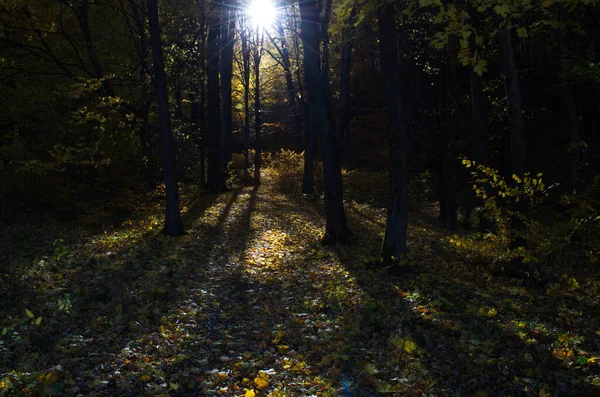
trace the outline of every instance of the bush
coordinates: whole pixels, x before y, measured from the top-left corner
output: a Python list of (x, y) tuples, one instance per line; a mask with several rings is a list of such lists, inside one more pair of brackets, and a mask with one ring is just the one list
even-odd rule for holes
[[(487, 263), (504, 270), (526, 272), (525, 276), (539, 278), (559, 265), (566, 265), (582, 260), (592, 264), (599, 253), (597, 237), (600, 230), (600, 201), (597, 197), (600, 190), (599, 177), (593, 182), (585, 193), (581, 194), (575, 192), (559, 197), (554, 192), (558, 184), (548, 186), (543, 182), (541, 173), (535, 174), (513, 175), (510, 183), (501, 176), (497, 170), (477, 164), (469, 160), (463, 160), (463, 164), (468, 168), (473, 168), (474, 183), (473, 188), (477, 197), (481, 199), (483, 205), (477, 209), (495, 225), (493, 232), (475, 234), (466, 238), (452, 237), (449, 242), (468, 254), (469, 258)], [(559, 203), (560, 208), (550, 206), (551, 199)], [(526, 243), (520, 246), (512, 243), (519, 240)], [(526, 265), (518, 269), (513, 266)]]

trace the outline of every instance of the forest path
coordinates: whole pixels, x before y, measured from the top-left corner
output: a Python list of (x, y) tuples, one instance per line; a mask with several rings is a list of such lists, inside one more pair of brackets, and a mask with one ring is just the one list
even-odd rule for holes
[[(185, 192), (182, 198), (186, 235), (175, 238), (165, 237), (158, 228), (163, 217), (159, 200), (152, 209), (144, 207), (118, 227), (97, 235), (82, 235), (80, 245), (65, 247), (65, 256), (55, 250), (54, 267), (34, 300), (24, 300), (25, 307), (44, 316), (41, 325), (20, 331), (29, 339), (13, 338), (0, 366), (14, 371), (1, 381), (9, 379), (17, 390), (30, 390), (33, 395), (57, 391), (70, 396), (207, 395), (242, 396), (369, 396), (388, 393), (400, 396), (515, 395), (595, 395), (589, 384), (599, 377), (595, 361), (583, 363), (579, 357), (600, 356), (600, 346), (587, 335), (600, 329), (597, 298), (585, 291), (554, 283), (545, 290), (524, 288), (521, 282), (492, 275), (483, 267), (477, 267), (449, 241), (452, 235), (436, 226), (428, 208), (412, 216), (409, 230), (411, 257), (405, 273), (394, 277), (376, 264), (385, 212), (368, 204), (348, 203), (346, 212), (356, 237), (351, 247), (321, 247), (320, 240), (324, 227), (319, 200), (281, 193), (281, 176), (275, 168), (265, 168), (260, 186), (240, 186), (220, 196)], [(72, 305), (68, 314), (58, 310), (55, 302), (68, 296)]]

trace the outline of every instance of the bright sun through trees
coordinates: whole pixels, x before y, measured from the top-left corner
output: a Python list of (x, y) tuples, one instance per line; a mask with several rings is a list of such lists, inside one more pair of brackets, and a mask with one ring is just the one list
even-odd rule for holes
[(272, 26), (275, 22), (277, 15), (277, 10), (272, 0), (252, 0), (247, 9), (247, 12), (251, 19), (252, 23), (254, 27), (264, 28), (268, 28)]

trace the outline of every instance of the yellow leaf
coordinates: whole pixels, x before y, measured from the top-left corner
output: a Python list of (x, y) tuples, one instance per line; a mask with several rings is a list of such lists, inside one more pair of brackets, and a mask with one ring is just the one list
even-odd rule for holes
[(255, 397), (256, 395), (253, 389), (246, 389), (246, 391), (244, 395), (244, 397)]
[(404, 347), (405, 351), (410, 354), (416, 350), (417, 349), (417, 345), (412, 340), (408, 339), (407, 339)]
[(265, 388), (269, 386), (268, 379), (268, 374), (263, 371), (260, 371), (258, 375), (254, 380), (254, 382), (256, 386), (256, 388), (260, 390)]
[(149, 381), (151, 378), (150, 376), (146, 375), (142, 375), (139, 379), (140, 381), (145, 382)]
[(25, 309), (25, 310), (27, 317), (31, 318), (32, 320), (35, 316), (34, 313), (27, 309)]
[(517, 36), (520, 38), (526, 38), (528, 37), (528, 33), (526, 28), (522, 27), (518, 27), (516, 31), (517, 31)]
[(170, 384), (170, 388), (176, 391), (180, 388), (180, 385), (178, 383), (172, 382)]

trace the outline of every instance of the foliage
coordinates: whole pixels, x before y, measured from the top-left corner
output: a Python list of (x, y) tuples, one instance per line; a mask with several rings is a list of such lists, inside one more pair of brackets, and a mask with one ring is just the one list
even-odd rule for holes
[[(545, 269), (545, 274), (549, 273), (548, 266), (559, 266), (575, 257), (588, 262), (596, 260), (597, 249), (593, 248), (597, 242), (596, 233), (600, 224), (600, 207), (594, 197), (598, 188), (597, 180), (585, 193), (568, 193), (559, 198), (557, 191), (558, 183), (548, 186), (543, 182), (541, 172), (532, 177), (530, 173), (521, 176), (514, 175), (509, 183), (497, 170), (477, 164), (470, 160), (465, 159), (461, 162), (468, 168), (473, 168), (472, 174), (474, 182), (473, 189), (477, 197), (481, 199), (483, 204), (479, 209), (480, 213), (492, 223), (493, 230), (466, 238), (454, 237), (449, 241), (464, 250), (469, 250), (483, 261), (490, 263), (499, 268), (509, 267), (517, 258), (519, 263), (534, 264), (537, 274), (532, 275), (540, 279), (539, 272)], [(565, 215), (555, 214), (549, 217), (549, 209), (553, 202), (565, 208)], [(514, 247), (512, 242), (519, 239), (527, 244)]]

